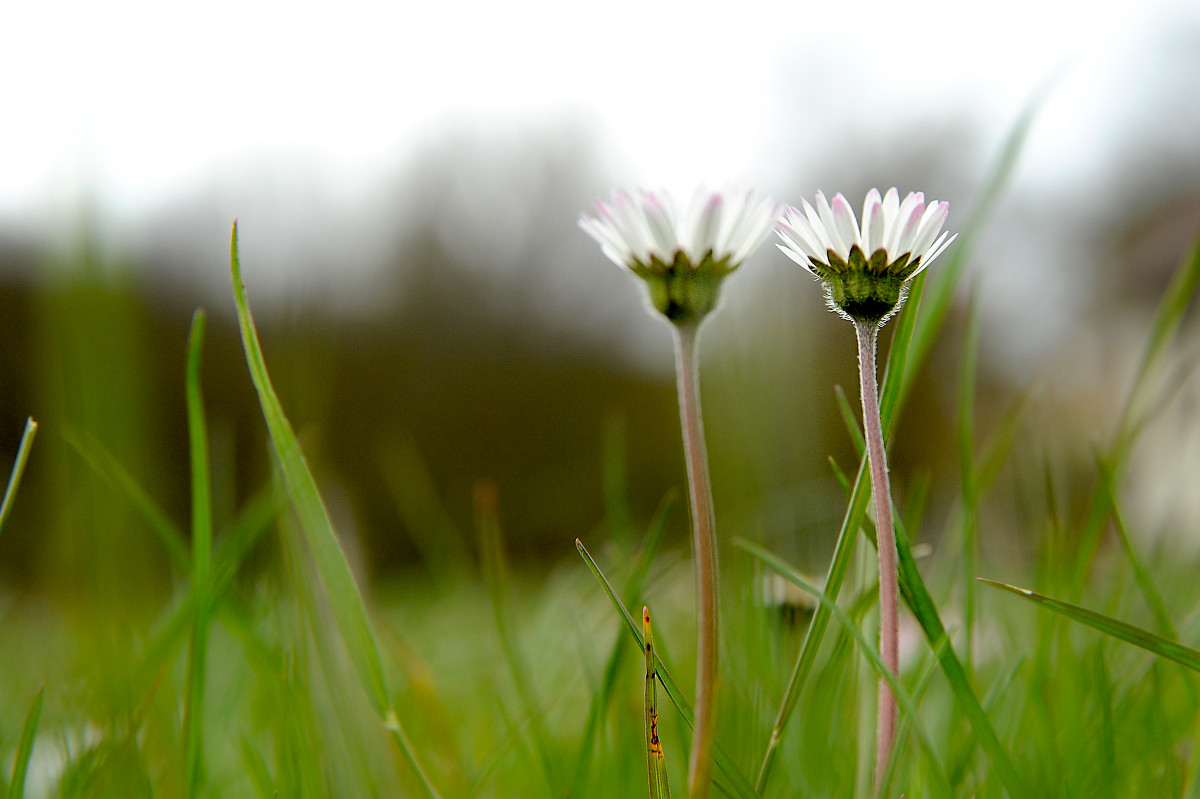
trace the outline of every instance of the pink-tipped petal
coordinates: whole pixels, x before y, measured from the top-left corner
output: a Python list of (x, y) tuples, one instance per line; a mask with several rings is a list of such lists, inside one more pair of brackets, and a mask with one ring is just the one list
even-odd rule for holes
[[(886, 229), (885, 218), (882, 202), (877, 191), (873, 189), (874, 202), (864, 205), (862, 228), (862, 243), (865, 250), (865, 255), (869, 256), (884, 245)], [(873, 199), (868, 193), (868, 200)]]
[[(832, 210), (838, 233), (845, 245), (845, 255), (848, 255), (850, 249), (857, 243), (861, 248), (860, 236), (857, 222), (852, 208), (843, 195), (839, 193), (835, 197), (832, 203)], [(843, 251), (839, 250), (839, 255), (843, 255)]]

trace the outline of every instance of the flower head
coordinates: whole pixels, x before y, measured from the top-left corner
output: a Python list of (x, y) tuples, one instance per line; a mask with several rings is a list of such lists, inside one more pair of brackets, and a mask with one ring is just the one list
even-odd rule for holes
[(788, 206), (776, 231), (784, 243), (777, 246), (789, 257), (824, 282), (830, 307), (849, 320), (881, 325), (903, 305), (909, 281), (929, 265), (957, 237), (941, 231), (948, 215), (948, 203), (935, 201), (925, 204), (923, 192), (909, 193), (901, 203), (894, 187), (881, 197), (878, 189), (871, 189), (865, 198), (860, 226), (849, 203), (839, 192), (830, 204), (820, 191), (816, 196), (816, 208), (803, 200), (803, 210)]
[(744, 262), (769, 234), (779, 215), (779, 207), (767, 197), (759, 197), (752, 191), (737, 194), (697, 190), (682, 218), (677, 213), (671, 196), (665, 193), (641, 192), (637, 199), (622, 191), (615, 192), (610, 202), (596, 201), (596, 216), (580, 215), (579, 226), (599, 243), (606, 257), (648, 281), (651, 300), (655, 308), (676, 323), (698, 323), (717, 303), (720, 281)]

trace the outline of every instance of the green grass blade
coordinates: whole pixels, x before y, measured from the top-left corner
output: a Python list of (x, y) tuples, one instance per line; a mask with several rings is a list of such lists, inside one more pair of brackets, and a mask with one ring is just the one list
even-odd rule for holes
[(166, 551), (172, 565), (180, 574), (188, 574), (191, 570), (191, 561), (185, 533), (139, 483), (99, 441), (89, 434), (75, 431), (69, 427), (62, 430), (63, 437), (66, 442), (99, 477), (123, 493), (146, 522)]
[[(583, 795), (591, 762), (595, 738), (599, 732), (617, 680), (622, 653), (627, 639), (619, 631), (611, 649), (599, 690), (594, 692), (591, 699), (573, 782), (574, 788), (571, 795)], [(678, 500), (678, 493), (673, 488), (664, 495), (649, 525), (644, 543), (634, 556), (632, 569), (624, 587), (625, 604), (636, 606), (641, 600), (643, 582), (663, 538), (669, 520)]]
[(628, 491), (627, 438), (625, 416), (611, 410), (604, 415), (602, 427), (602, 456), (601, 460), (602, 494), (605, 522), (612, 540), (629, 547), (634, 531), (634, 525), (629, 510)]
[(1119, 454), (1132, 444), (1132, 437), (1140, 423), (1137, 412), (1144, 395), (1151, 390), (1155, 382), (1155, 377), (1161, 368), (1169, 347), (1200, 284), (1200, 237), (1198, 237), (1189, 256), (1174, 276), (1155, 315), (1152, 329), (1133, 384), (1133, 389), (1127, 398), (1116, 438), (1116, 450)]
[(1, 531), (10, 511), (12, 503), (24, 472), (38, 427), (37, 422), (30, 417), (26, 422), (18, 448), (13, 467), (8, 480), (3, 498), (0, 502), (0, 529)]
[(972, 296), (968, 312), (960, 376), (958, 417), (956, 434), (959, 456), (962, 510), (961, 516), (964, 604), (964, 655), (968, 671), (972, 671), (972, 662), (975, 645), (975, 626), (978, 614), (976, 587), (974, 579), (978, 571), (978, 547), (977, 538), (979, 518), (978, 505), (979, 497), (976, 471), (974, 419), (975, 389), (981, 330), (978, 294)]
[[(1149, 338), (1135, 378), (1118, 421), (1112, 443), (1104, 459), (1111, 470), (1111, 483), (1116, 485), (1123, 471), (1126, 458), (1141, 427), (1141, 409), (1147, 396), (1153, 391), (1156, 377), (1187, 309), (1200, 284), (1200, 237), (1198, 237), (1190, 254), (1180, 266), (1166, 292), (1155, 316), (1151, 334)], [(1109, 516), (1108, 491), (1098, 488), (1093, 494), (1084, 526), (1079, 538), (1073, 594), (1077, 595), (1081, 590), (1099, 542), (1100, 535)]]
[[(721, 777), (713, 777), (715, 782), (732, 796), (738, 799), (755, 799), (759, 795), (717, 741), (714, 745), (714, 763)], [(576, 538), (576, 546), (587, 566), (625, 622), (626, 626), (641, 648), (645, 646), (642, 628), (630, 614), (608, 580), (580, 540)], [(673, 679), (656, 650), (654, 654), (656, 671), (660, 682), (689, 729), (694, 724), (694, 715), (691, 706)]]
[(657, 673), (650, 614), (647, 607), (643, 607), (643, 634), (645, 658), (644, 716), (649, 789), (649, 799), (669, 799), (670, 793), (664, 750), (658, 732)]
[(839, 410), (848, 434), (857, 452), (862, 453), (865, 449), (865, 440), (854, 409), (841, 385), (835, 385), (834, 390)]
[[(923, 363), (949, 312), (954, 294), (978, 237), (990, 219), (1001, 194), (1009, 182), (1040, 106), (1051, 86), (1047, 85), (1030, 100), (1008, 134), (998, 159), (992, 168), (959, 235), (956, 245), (946, 258), (940, 260), (934, 277), (929, 278), (930, 284), (925, 304), (926, 308), (912, 341), (912, 365), (918, 365)], [(906, 395), (911, 385), (910, 380), (903, 388)]]
[(1100, 720), (1099, 729), (1094, 732), (1100, 743), (1099, 774), (1096, 782), (1102, 787), (1101, 799), (1117, 799), (1115, 788), (1117, 783), (1116, 774), (1117, 753), (1115, 741), (1114, 702), (1112, 683), (1104, 658), (1103, 647), (1098, 643), (1094, 650), (1095, 685), (1099, 694), (1097, 701), (1100, 711)]
[(8, 799), (23, 799), (26, 777), (44, 699), (45, 689), (41, 688), (37, 693), (24, 721), (13, 767), (12, 778), (9, 784)]
[[(937, 654), (943, 673), (982, 747), (1008, 792), (1015, 797), (1037, 797), (1025, 784), (991, 724), (952, 646), (938, 647)], [(947, 638), (947, 633), (919, 571), (904, 529), (897, 525), (896, 534), (901, 590), (910, 609), (921, 626), (930, 645), (936, 647)]]
[(369, 622), (364, 602), (298, 442), (270, 380), (242, 280), (239, 255), (237, 225), (235, 221), (231, 237), (231, 273), (239, 327), (249, 370), (261, 405), (273, 448), (302, 531), (327, 594), (334, 618), (361, 686), (430, 796), (440, 796), (418, 761), (390, 703), (389, 690), (377, 643)]
[[(815, 665), (821, 642), (830, 619), (830, 607), (821, 602), (814, 612), (783, 695), (754, 786), (758, 792), (763, 792), (769, 780), (783, 732), (800, 696), (801, 689)], [(852, 488), (848, 507), (843, 519), (826, 579), (824, 596), (835, 602), (851, 565), (858, 530), (862, 525), (871, 493), (865, 459), (860, 464), (858, 474)]]
[[(825, 596), (824, 592), (809, 583), (801, 574), (771, 552), (743, 539), (735, 539), (733, 543), (815, 598), (819, 602), (828, 608), (831, 614), (855, 640), (863, 653), (879, 675), (888, 682), (907, 717), (912, 730), (927, 758), (935, 794), (947, 797), (953, 796), (953, 791), (939, 758), (928, 735), (920, 723), (916, 705), (902, 683), (884, 664), (878, 652), (868, 641), (856, 624), (836, 602)], [(935, 649), (947, 649), (944, 639)]]
[(1164, 600), (1158, 591), (1149, 573), (1135, 549), (1129, 535), (1122, 504), (1116, 493), (1113, 471), (1098, 452), (1094, 452), (1101, 479), (1101, 487), (1105, 495), (1105, 500), (1111, 508), (1112, 518), (1126, 558), (1129, 562), (1135, 581), (1155, 619), (1160, 634), (1168, 638), (1176, 640), (1180, 637), (1171, 619)]
[(377, 712), (384, 716), (390, 707), (389, 692), (379, 652), (362, 597), (323, 503), (316, 484), (270, 380), (242, 280), (235, 222), (231, 242), (231, 269), (238, 320), (249, 370), (261, 404), (274, 452), (279, 463), (287, 490), (300, 521), (300, 526), (326, 589), (336, 623), (346, 643), (350, 658), (363, 688)]
[(515, 619), (510, 601), (513, 589), (504, 555), (499, 519), (497, 487), (488, 481), (480, 481), (476, 486), (474, 492), (483, 580), (491, 603), (502, 654), (505, 660), (522, 706), (523, 718), (528, 722), (534, 748), (538, 756), (550, 793), (554, 795), (560, 782), (556, 760), (550, 744), (550, 736), (543, 721), (542, 703), (532, 688), (531, 671), (517, 636)]
[(406, 431), (394, 436), (380, 452), (378, 457), (386, 486), (409, 536), (429, 571), (441, 585), (450, 590), (467, 578), (472, 564), (465, 537), (443, 504), (433, 477), (415, 440)]
[(205, 326), (205, 316), (203, 310), (196, 310), (188, 340), (185, 383), (191, 467), (192, 531), (192, 598), (193, 622), (184, 707), (185, 784), (186, 796), (195, 797), (200, 793), (203, 776), (203, 701), (206, 672), (209, 628), (212, 614), (211, 591), (212, 536), (211, 485), (208, 439), (200, 377), (202, 348)]
[(1177, 642), (1119, 620), (1074, 604), (1052, 598), (1029, 590), (979, 577), (981, 582), (1012, 593), (1120, 640), (1127, 642), (1196, 671), (1200, 671), (1200, 652)]

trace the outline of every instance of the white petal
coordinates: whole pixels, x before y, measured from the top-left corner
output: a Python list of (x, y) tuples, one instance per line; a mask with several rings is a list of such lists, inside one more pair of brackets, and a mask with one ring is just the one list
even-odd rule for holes
[(818, 191), (816, 198), (817, 202), (816, 209), (823, 227), (825, 236), (833, 250), (843, 258), (847, 257), (853, 239), (846, 243), (839, 231), (833, 210), (822, 192)]
[(642, 207), (650, 238), (653, 243), (653, 251), (664, 261), (670, 261), (679, 245), (677, 238), (675, 221), (668, 201), (653, 193), (643, 192), (642, 201)]
[(835, 221), (838, 227), (838, 232), (843, 241), (847, 245), (845, 253), (839, 252), (842, 257), (848, 257), (849, 249), (856, 245), (862, 246), (858, 224), (852, 208), (843, 195), (839, 193), (835, 197), (832, 203), (832, 209)]
[(886, 226), (882, 202), (879, 193), (876, 189), (872, 189), (868, 194), (864, 204), (862, 224), (862, 243), (865, 250), (864, 254), (869, 258), (875, 251), (883, 246), (885, 237)]
[(885, 247), (888, 242), (895, 227), (899, 211), (899, 203), (898, 192), (896, 188), (892, 187), (885, 194), (883, 200), (884, 232), (884, 241)]
[(578, 224), (584, 231), (601, 245), (607, 252), (611, 251), (619, 254), (620, 258), (619, 263), (627, 267), (632, 260), (632, 252), (628, 247), (623, 238), (609, 225), (598, 219), (581, 216)]
[[(805, 216), (814, 232), (820, 240), (822, 247), (822, 263), (828, 258), (826, 251), (830, 249), (836, 249), (834, 243), (818, 213), (806, 200), (802, 200)], [(818, 196), (821, 196), (818, 191)]]
[(812, 274), (816, 275), (812, 265), (806, 257), (782, 244), (775, 245), (789, 258), (804, 268)]
[(693, 197), (690, 223), (684, 233), (683, 242), (690, 259), (697, 262), (710, 249), (714, 249), (721, 228), (724, 205), (721, 194), (700, 191)]
[(947, 247), (957, 238), (957, 233), (947, 238), (947, 232), (943, 232), (942, 236), (938, 240), (930, 249), (930, 254), (923, 258), (920, 267), (917, 271), (921, 271), (944, 252)]
[(877, 188), (873, 188), (868, 191), (864, 201), (862, 215), (864, 222), (868, 212), (868, 209), (874, 205), (883, 201)]
[(910, 251), (915, 255), (924, 255), (931, 245), (944, 224), (948, 214), (948, 203), (934, 201), (926, 208), (917, 231), (914, 235)]
[(737, 227), (736, 240), (730, 239), (731, 261), (735, 264), (740, 264), (765, 240), (778, 219), (779, 213), (778, 207), (769, 197), (756, 200), (752, 192), (746, 195), (745, 202)]
[(921, 220), (925, 207), (923, 193), (910, 193), (901, 204), (895, 232), (895, 238), (887, 243), (887, 249), (890, 259), (895, 260), (905, 253), (912, 252), (912, 242)]
[(828, 259), (827, 252), (828, 248), (819, 236), (814, 232), (808, 219), (792, 208), (779, 225), (782, 230), (790, 234), (793, 241), (797, 243), (805, 254), (813, 257), (822, 262)]

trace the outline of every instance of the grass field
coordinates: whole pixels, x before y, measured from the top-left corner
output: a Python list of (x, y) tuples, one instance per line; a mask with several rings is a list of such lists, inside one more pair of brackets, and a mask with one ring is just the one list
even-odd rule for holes
[[(653, 618), (659, 732), (670, 786), (683, 796), (694, 653), (689, 552), (664, 544), (664, 533), (688, 514), (679, 490), (666, 493), (652, 519), (634, 521), (620, 445), (600, 465), (607, 503), (593, 527), (563, 537), (561, 555), (549, 567), (512, 558), (496, 485), (476, 483), (473, 529), (462, 529), (418, 467), (399, 491), (411, 518), (427, 520), (418, 537), (421, 566), (369, 581), (319, 475), (276, 392), (241, 282), (235, 234), (232, 285), (249, 377), (269, 433), (271, 480), (245, 487), (230, 473), (225, 431), (210, 430), (204, 398), (205, 315), (193, 319), (174, 410), (138, 393), (139, 353), (164, 343), (137, 341), (120, 306), (44, 335), (73, 336), (79, 353), (104, 329), (107, 345), (85, 361), (105, 393), (81, 396), (54, 386), (74, 425), (27, 434), (28, 452), (46, 457), (71, 492), (27, 498), (13, 479), (4, 503), (40, 503), (46, 585), (0, 593), (0, 797), (654, 797), (647, 783), (642, 606)], [(1132, 530), (1123, 492), (1143, 444), (1196, 388), (1189, 360), (1197, 322), (1188, 312), (1200, 278), (1200, 245), (1187, 254), (1140, 339), (1141, 359), (1128, 382), (1113, 387), (1122, 409), (1087, 447), (1048, 432), (1036, 393), (1017, 393), (987, 431), (975, 427), (979, 317), (971, 310), (960, 349), (954, 417), (959, 463), (932, 475), (933, 490), (955, 494), (954, 511), (934, 528), (924, 514), (931, 481), (902, 478), (896, 498), (903, 598), (899, 741), (885, 795), (913, 797), (1200, 797), (1200, 654), (1185, 645), (1200, 639), (1200, 551)], [(870, 489), (859, 464), (831, 462), (846, 508), (831, 561), (807, 576), (762, 547), (767, 509), (740, 510), (735, 531), (721, 525), (722, 659), (715, 794), (736, 797), (870, 797), (877, 667)], [(918, 281), (892, 332), (881, 399), (884, 431), (893, 430), (952, 308), (976, 239), (994, 207), (1025, 133), (1019, 125), (950, 253)], [(169, 414), (187, 424), (187, 451), (111, 431), (137, 431), (139, 416)], [(171, 518), (178, 497), (163, 497), (150, 452), (189, 476), (191, 519)], [(64, 319), (87, 299), (64, 291), (46, 317)], [(845, 435), (862, 449), (857, 416), (847, 410)], [(1015, 583), (1028, 591), (1007, 591), (976, 577)], [(87, 545), (63, 541), (88, 529)]]

